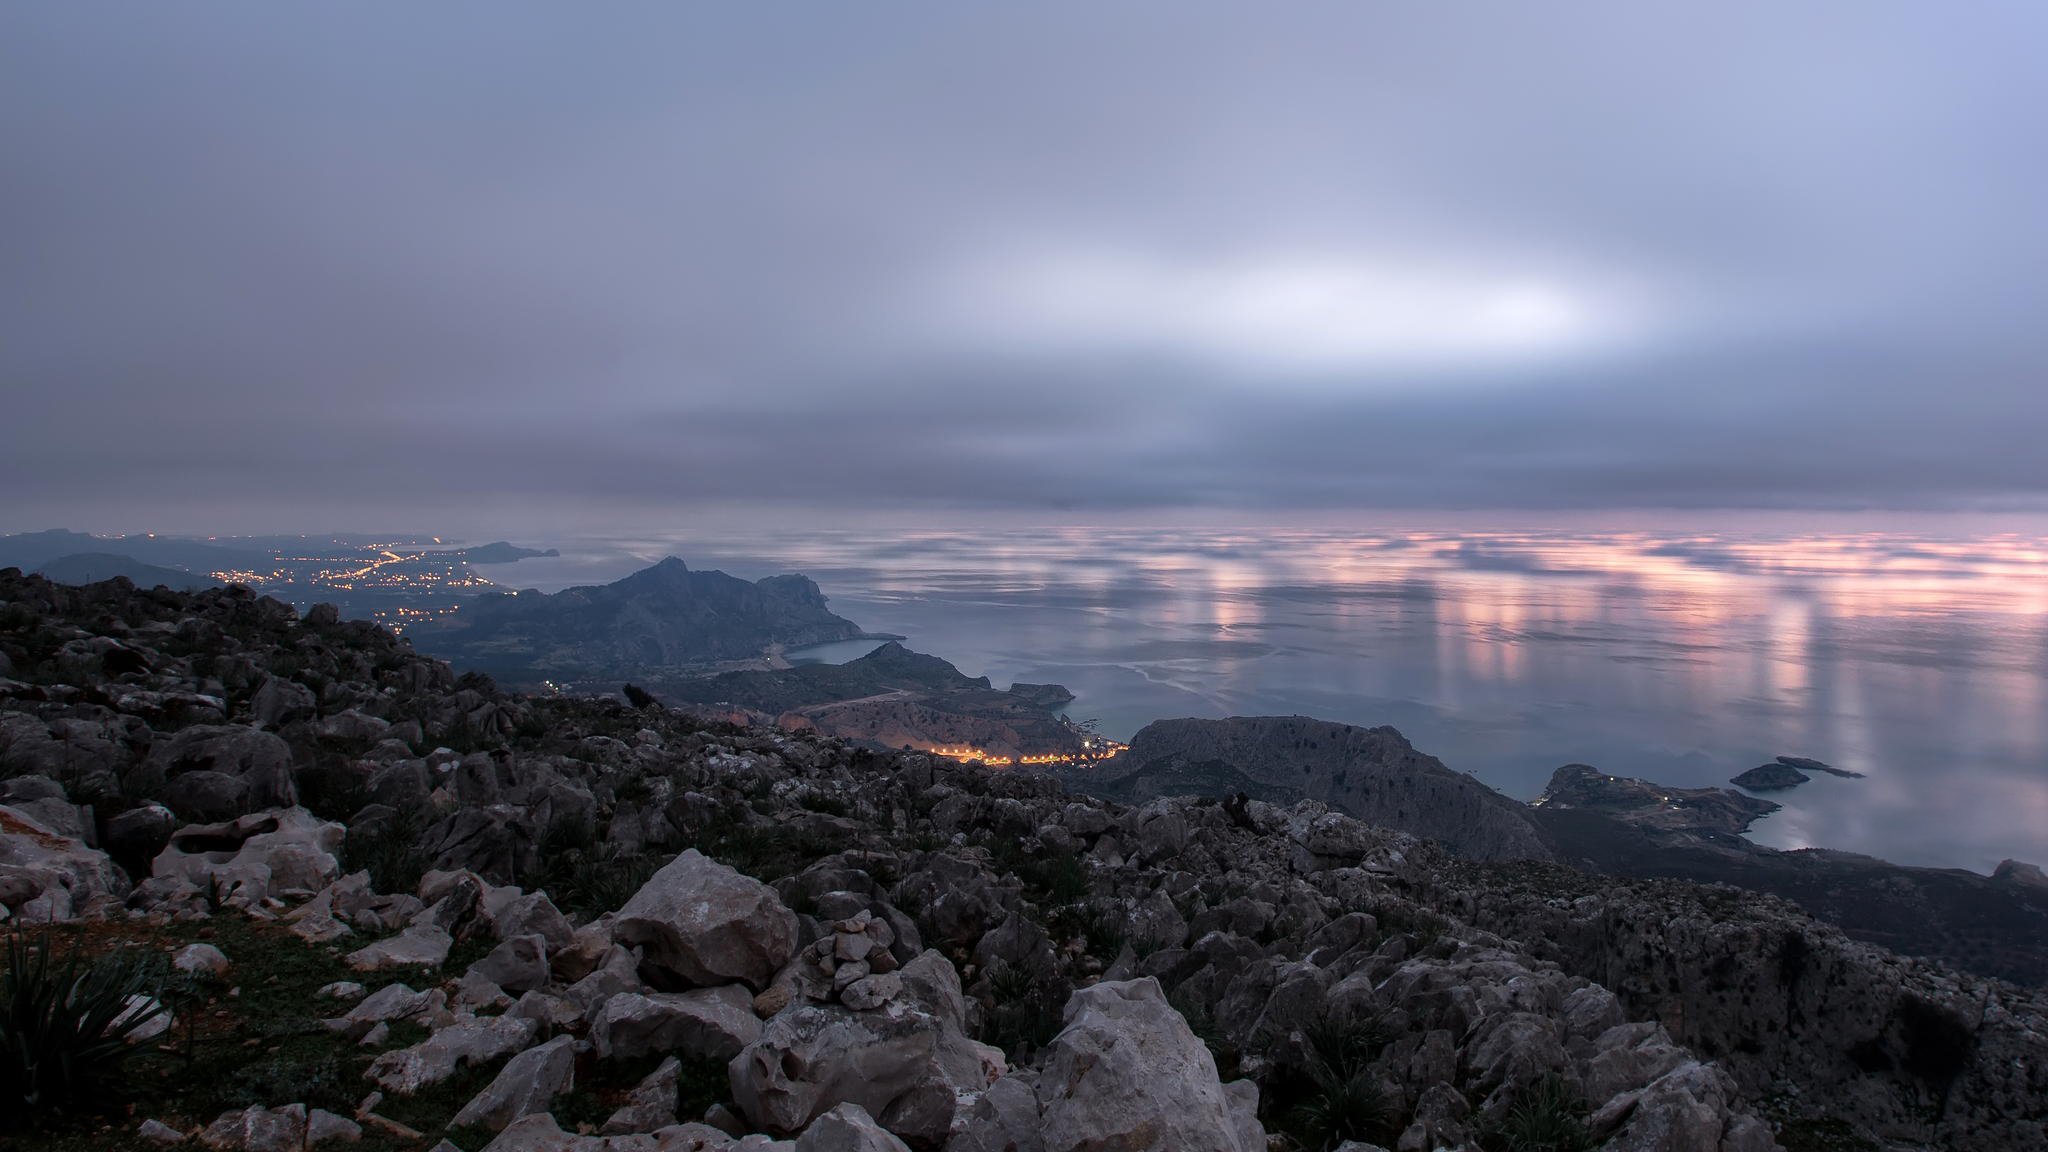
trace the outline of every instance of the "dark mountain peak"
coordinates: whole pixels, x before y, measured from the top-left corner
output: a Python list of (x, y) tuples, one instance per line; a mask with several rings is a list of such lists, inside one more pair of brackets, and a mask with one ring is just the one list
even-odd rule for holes
[(889, 641), (865, 656), (850, 662), (848, 666), (883, 675), (910, 677), (931, 682), (954, 681), (987, 685), (986, 678), (967, 678), (950, 662), (936, 656), (917, 652), (896, 641)]
[(717, 570), (692, 571), (680, 557), (670, 556), (612, 583), (569, 588), (558, 593), (479, 598), (453, 615), (443, 626), (417, 629), (412, 636), (422, 649), (516, 681), (544, 677), (622, 677), (656, 669), (682, 668), (757, 658), (776, 646), (794, 647), (862, 637), (860, 627), (830, 612), (815, 583), (800, 575), (782, 575), (752, 583)]

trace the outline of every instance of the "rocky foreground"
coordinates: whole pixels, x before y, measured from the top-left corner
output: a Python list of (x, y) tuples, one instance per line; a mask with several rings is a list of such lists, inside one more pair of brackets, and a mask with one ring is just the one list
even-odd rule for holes
[(516, 699), (420, 656), (384, 631), (227, 589), (188, 594), (109, 583), (73, 589), (0, 572), (0, 903), (6, 922), (161, 950), (188, 979), (158, 1048), (143, 1053), (134, 1098), (20, 1134), (20, 1147), (306, 1148), (939, 1150), (973, 1152), (1590, 1148), (1646, 1152), (1760, 1152), (1772, 1148), (2048, 1148), (2048, 1020), (2032, 992), (1856, 942), (1784, 902), (1715, 885), (1591, 876), (1551, 862), (1473, 860), (1303, 801), (1289, 805), (1163, 797), (1133, 807), (1072, 794), (1048, 777), (854, 748), (813, 734), (727, 727), (601, 700)]

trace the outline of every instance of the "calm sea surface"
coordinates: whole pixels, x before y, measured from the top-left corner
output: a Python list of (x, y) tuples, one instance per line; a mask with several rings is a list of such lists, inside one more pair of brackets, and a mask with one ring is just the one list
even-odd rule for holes
[(1000, 529), (697, 532), (561, 543), (565, 556), (485, 570), (504, 584), (547, 589), (612, 579), (668, 553), (747, 577), (801, 570), (820, 582), (838, 613), (996, 681), (1059, 681), (1078, 695), (1068, 712), (1124, 739), (1153, 718), (1290, 712), (1402, 730), (1417, 746), (1519, 798), (1534, 797), (1556, 767), (1574, 761), (1677, 785), (1715, 785), (1778, 754), (1810, 756), (1867, 774), (1861, 781), (1824, 776), (1775, 798), (1787, 806), (1752, 832), (1767, 845), (1836, 847), (1909, 863), (1988, 870), (2004, 856), (2048, 862), (2048, 537), (2003, 533), (1944, 538), (1892, 533), (1448, 532), (1005, 527)]

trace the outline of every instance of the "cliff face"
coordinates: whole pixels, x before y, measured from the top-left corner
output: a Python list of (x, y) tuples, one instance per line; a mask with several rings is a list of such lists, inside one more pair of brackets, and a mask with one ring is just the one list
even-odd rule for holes
[(793, 647), (861, 637), (859, 626), (832, 613), (816, 584), (802, 575), (775, 576), (751, 583), (717, 571), (693, 571), (673, 557), (611, 584), (570, 588), (551, 595), (534, 592), (484, 597), (464, 607), (444, 624), (416, 629), (412, 638), (425, 650), (459, 664), (516, 680), (540, 678), (612, 678), (758, 657), (774, 645)]
[(1135, 735), (1127, 753), (1106, 765), (1075, 770), (1069, 778), (1074, 785), (1104, 796), (1135, 801), (1175, 793), (1225, 795), (1240, 791), (1275, 801), (1314, 799), (1367, 822), (1436, 840), (1461, 856), (1485, 860), (1552, 859), (1523, 805), (1417, 751), (1391, 726), (1369, 729), (1299, 716), (1158, 720)]

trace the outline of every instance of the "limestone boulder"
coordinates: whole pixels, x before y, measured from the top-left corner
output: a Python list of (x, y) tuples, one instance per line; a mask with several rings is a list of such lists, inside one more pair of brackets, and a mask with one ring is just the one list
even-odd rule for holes
[(1016, 1089), (990, 1088), (991, 1108), (975, 1107), (952, 1146), (965, 1152), (1001, 1147), (1005, 1132), (1030, 1129), (1029, 1109), (1035, 1106), (1037, 1138), (1045, 1152), (1083, 1152), (1114, 1147), (1122, 1152), (1265, 1152), (1265, 1135), (1256, 1118), (1257, 1091), (1242, 1082), (1225, 1089), (1207, 1049), (1167, 1000), (1157, 980), (1149, 977), (1130, 981), (1107, 981), (1076, 991), (1066, 1005), (1063, 1030), (1051, 1041), (1038, 1072), (1028, 1106)]
[(782, 905), (774, 890), (690, 848), (659, 870), (619, 911), (612, 924), (613, 939), (622, 946), (643, 948), (643, 972), (652, 984), (675, 987), (716, 986), (742, 980), (758, 991), (766, 987), (796, 951), (798, 926), (795, 915)]
[(1005, 1070), (1000, 1052), (972, 1041), (964, 1032), (964, 1001), (953, 965), (936, 951), (926, 951), (901, 970), (899, 994), (876, 1008), (858, 1011), (836, 1003), (795, 1003), (768, 1020), (760, 1038), (731, 1061), (728, 1071), (736, 1105), (755, 1127), (774, 1134), (795, 1135), (837, 1103), (855, 1103), (897, 1136), (928, 1146), (944, 1142), (959, 1109)]
[(547, 1111), (552, 1099), (574, 1087), (574, 1038), (561, 1036), (515, 1055), (489, 1084), (456, 1114), (451, 1125), (481, 1127), (500, 1132), (518, 1118)]
[(71, 837), (63, 836), (17, 808), (0, 805), (0, 908), (7, 910), (8, 918), (34, 923), (65, 920), (115, 909), (128, 888), (126, 879), (108, 856)]
[(297, 807), (250, 814), (222, 823), (187, 826), (176, 831), (151, 866), (154, 877), (184, 879), (203, 890), (220, 889), (229, 903), (254, 904), (269, 896), (310, 896), (324, 889), (342, 875), (339, 855), (345, 830), (340, 824), (320, 820)]

